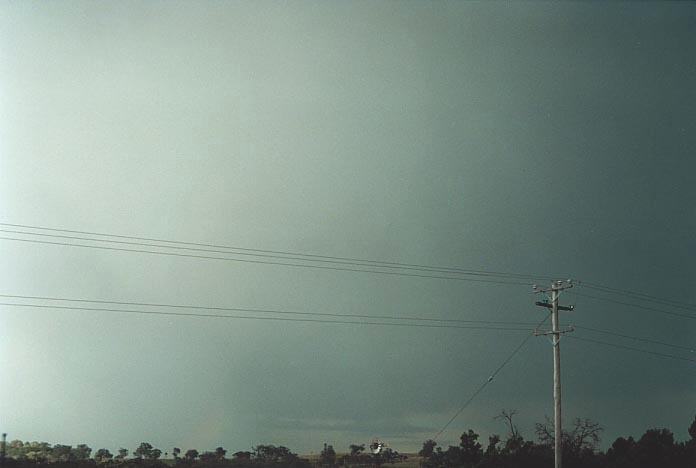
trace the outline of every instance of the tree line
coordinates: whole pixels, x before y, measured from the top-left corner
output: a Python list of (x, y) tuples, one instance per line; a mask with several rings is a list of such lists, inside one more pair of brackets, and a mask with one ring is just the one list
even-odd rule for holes
[[(169, 454), (144, 441), (131, 452), (123, 447), (114, 454), (104, 447), (94, 451), (84, 443), (75, 446), (13, 440), (1, 448), (6, 457), (3, 461), (7, 468), (39, 464), (52, 464), (56, 468), (168, 468), (173, 465), (182, 468), (251, 468), (282, 467), (301, 468), (324, 467), (369, 467), (398, 464), (409, 458), (388, 447), (376, 455), (367, 450), (364, 444), (350, 444), (347, 453), (339, 456), (331, 445), (325, 444), (318, 458), (311, 462), (283, 446), (259, 445), (248, 451), (239, 451), (227, 456), (227, 451), (221, 446), (212, 451), (185, 450), (175, 447)], [(677, 442), (669, 429), (648, 429), (639, 439), (618, 437), (605, 452), (599, 449), (600, 436), (603, 429), (599, 424), (587, 419), (576, 419), (568, 430), (562, 431), (563, 464), (565, 468), (696, 468), (696, 420), (696, 416), (688, 429), (690, 440)], [(426, 440), (418, 454), (421, 468), (540, 468), (553, 466), (554, 429), (550, 420), (535, 425), (536, 440), (525, 440), (514, 422), (515, 411), (504, 411), (496, 417), (504, 422), (508, 430), (505, 440), (496, 434), (491, 435), (485, 448), (481, 443), (479, 434), (470, 429), (462, 434), (458, 445), (442, 448), (434, 440)]]
[(284, 446), (266, 445), (258, 445), (251, 451), (238, 451), (227, 458), (227, 450), (219, 446), (213, 451), (200, 452), (195, 449), (189, 449), (184, 452), (178, 447), (174, 447), (171, 452), (171, 457), (164, 461), (162, 455), (167, 458), (170, 454), (143, 441), (132, 453), (126, 448), (119, 448), (114, 456), (109, 449), (100, 448), (91, 456), (93, 450), (85, 444), (74, 446), (57, 444), (53, 446), (45, 442), (24, 442), (20, 440), (10, 441), (4, 450), (7, 458), (4, 463), (8, 467), (29, 464), (49, 464), (67, 468), (72, 467), (86, 468), (91, 467), (131, 468), (132, 467), (167, 468), (172, 464), (181, 468), (199, 468), (210, 466), (220, 467), (233, 465), (243, 467), (248, 466), (256, 468), (284, 466), (302, 468), (308, 468), (312, 465)]
[[(599, 449), (600, 436), (603, 429), (599, 424), (588, 419), (576, 419), (568, 430), (562, 430), (562, 459), (564, 468), (696, 468), (696, 416), (688, 429), (690, 440), (683, 442), (676, 441), (670, 429), (648, 429), (639, 439), (618, 437), (605, 452)], [(459, 445), (444, 449), (432, 440), (425, 441), (420, 452), (422, 468), (529, 468), (552, 467), (554, 463), (555, 432), (551, 421), (535, 424), (536, 441), (525, 440), (512, 420), (516, 411), (503, 411), (497, 418), (503, 419), (509, 429), (505, 441), (495, 434), (490, 436), (486, 448), (479, 441), (479, 435), (471, 429), (461, 435)]]

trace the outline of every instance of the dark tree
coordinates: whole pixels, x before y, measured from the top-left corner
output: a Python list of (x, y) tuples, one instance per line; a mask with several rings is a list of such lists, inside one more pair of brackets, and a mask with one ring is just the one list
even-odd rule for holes
[(612, 468), (632, 468), (635, 464), (635, 458), (636, 454), (635, 452), (636, 442), (631, 436), (627, 439), (619, 436), (614, 442), (610, 448), (607, 451), (606, 457), (608, 466)]
[(309, 466), (309, 462), (300, 458), (286, 447), (282, 446), (266, 445), (259, 445), (254, 448), (253, 457), (255, 461), (264, 464), (280, 464), (285, 466), (298, 467), (305, 467)]
[(94, 458), (98, 463), (105, 463), (109, 461), (113, 458), (113, 456), (108, 449), (103, 448), (99, 448), (95, 453)]
[(115, 459), (119, 461), (124, 461), (128, 455), (129, 453), (128, 449), (124, 448), (119, 448), (118, 453), (118, 455), (116, 455)]
[[(586, 450), (593, 451), (597, 448), (600, 440), (600, 435), (603, 429), (599, 424), (587, 419), (575, 418), (572, 429), (562, 431), (562, 443), (564, 452), (579, 453)], [(546, 418), (546, 424), (537, 423), (535, 431), (540, 442), (546, 445), (553, 446), (555, 442), (554, 426), (550, 419)]]
[(674, 441), (673, 433), (667, 429), (650, 429), (639, 439), (636, 445), (636, 459), (637, 461), (636, 468), (670, 467), (674, 466), (676, 448)]
[(81, 461), (89, 459), (92, 451), (90, 447), (85, 444), (79, 444), (72, 450), (73, 454), (73, 459), (76, 460)]
[(359, 456), (365, 449), (365, 444), (358, 445), (352, 444), (349, 446), (350, 452), (350, 456), (353, 457)]
[(65, 462), (74, 461), (74, 454), (72, 450), (72, 446), (66, 445), (56, 444), (52, 450), (52, 458), (57, 461)]
[(499, 451), (497, 446), (500, 442), (500, 436), (496, 434), (492, 434), (494, 435), (489, 436), (489, 442), (484, 455), (487, 458), (492, 458), (497, 455)]
[(134, 451), (133, 454), (136, 458), (141, 459), (145, 458), (146, 459), (150, 459), (153, 448), (151, 444), (146, 442), (142, 442)]
[(437, 447), (437, 443), (433, 440), (429, 439), (430, 440), (426, 440), (423, 444), (423, 448), (418, 452), (418, 455), (422, 457), (427, 459), (432, 457), (435, 451), (435, 447)]
[(336, 453), (332, 445), (323, 444), (325, 445), (320, 455), (319, 460), (320, 464), (326, 466), (331, 466), (335, 465), (336, 461)]
[(248, 451), (238, 451), (233, 454), (234, 459), (237, 460), (250, 460), (251, 458), (252, 453)]
[(494, 419), (498, 419), (504, 421), (508, 427), (509, 431), (508, 438), (515, 438), (515, 439), (520, 437), (519, 432), (517, 426), (513, 422), (513, 417), (517, 414), (517, 410), (512, 409), (510, 410), (502, 410), (500, 414), (494, 417)]
[(201, 453), (199, 456), (200, 461), (207, 463), (215, 462), (217, 461), (217, 457), (215, 453), (213, 452), (208, 451)]
[(470, 429), (460, 437), (461, 457), (464, 466), (474, 466), (482, 459), (483, 455), (481, 444), (477, 442), (479, 435)]
[(192, 462), (196, 460), (199, 456), (199, 452), (195, 449), (191, 449), (187, 450), (184, 456), (184, 459), (188, 462)]

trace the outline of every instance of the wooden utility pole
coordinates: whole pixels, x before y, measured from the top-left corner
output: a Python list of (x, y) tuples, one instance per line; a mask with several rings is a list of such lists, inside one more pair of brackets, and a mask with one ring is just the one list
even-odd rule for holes
[(558, 314), (559, 310), (564, 311), (572, 311), (575, 306), (559, 306), (558, 299), (561, 291), (565, 289), (573, 287), (572, 280), (560, 281), (561, 280), (552, 282), (550, 289), (541, 289), (534, 285), (534, 291), (544, 293), (551, 292), (550, 303), (548, 300), (535, 302), (535, 305), (551, 309), (552, 329), (550, 332), (543, 332), (535, 331), (535, 335), (552, 335), (553, 359), (554, 370), (553, 377), (554, 385), (553, 389), (554, 403), (554, 468), (561, 468), (562, 464), (562, 428), (561, 395), (560, 349), (560, 334), (573, 331), (572, 327), (562, 331), (560, 327)]

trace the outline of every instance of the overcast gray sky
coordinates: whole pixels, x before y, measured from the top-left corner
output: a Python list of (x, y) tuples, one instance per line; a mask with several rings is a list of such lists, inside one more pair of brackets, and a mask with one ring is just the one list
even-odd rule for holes
[[(696, 190), (694, 185), (696, 137), (696, 7), (693, 3), (251, 2), (4, 2), (0, 6), (0, 222), (330, 255), (574, 278), (695, 304)], [(398, 451), (418, 450), (526, 336), (524, 331), (436, 329), (117, 315), (113, 313), (1, 306), (0, 317), (0, 427), (10, 438), (131, 449), (144, 439), (169, 452), (171, 447), (240, 450), (258, 443), (282, 444), (302, 453), (319, 450), (325, 441), (341, 450), (379, 435)], [(543, 318), (529, 287), (265, 265), (27, 243), (0, 239), (2, 294), (364, 314), (534, 322)], [(593, 418), (605, 427), (605, 445), (621, 434), (638, 436), (649, 427), (671, 427), (682, 440), (696, 410), (695, 364), (579, 341), (563, 340), (564, 416)], [(551, 348), (545, 338), (532, 338), (442, 437), (442, 444), (454, 443), (464, 429), (505, 434), (505, 426), (492, 418), (503, 408), (516, 408), (523, 435), (532, 437), (533, 424), (552, 414)], [(695, 342), (695, 320), (569, 295), (562, 299), (578, 306), (561, 321), (690, 346)], [(692, 353), (578, 331), (575, 335), (694, 358)], [(636, 301), (640, 304), (696, 316), (696, 312)]]

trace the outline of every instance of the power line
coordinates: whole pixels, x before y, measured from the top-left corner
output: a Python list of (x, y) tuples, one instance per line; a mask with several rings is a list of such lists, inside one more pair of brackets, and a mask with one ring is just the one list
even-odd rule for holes
[(498, 273), (468, 272), (460, 271), (454, 271), (450, 269), (439, 269), (419, 267), (384, 265), (380, 265), (369, 263), (350, 262), (338, 260), (311, 259), (300, 257), (292, 257), (276, 255), (244, 252), (234, 252), (230, 251), (189, 247), (173, 246), (164, 246), (155, 244), (140, 242), (122, 241), (106, 239), (96, 239), (87, 237), (40, 233), (12, 230), (0, 229), (1, 232), (24, 235), (37, 236), (65, 239), (118, 244), (160, 248), (200, 252), (215, 253), (277, 259), (324, 263), (384, 268), (439, 273), (468, 275), (472, 276), (495, 277), (509, 277), (512, 275), (505, 275)]
[[(5, 223), (0, 223), (0, 226), (7, 226), (49, 231), (118, 238), (154, 242), (220, 249), (235, 250), (247, 252), (258, 252), (271, 254), (288, 255), (318, 259), (323, 259), (362, 263), (371, 266), (403, 268), (408, 267), (453, 273), (471, 274), (532, 279), (548, 279), (544, 276), (515, 273), (468, 269), (456, 267), (436, 266), (429, 265), (387, 261), (322, 255), (296, 252), (249, 248), (206, 243), (189, 242), (158, 238), (143, 237), (86, 231), (53, 228), (42, 226)], [(97, 241), (103, 241), (98, 239), (90, 239)]]
[(279, 265), (300, 268), (308, 268), (338, 271), (346, 271), (398, 276), (438, 279), (499, 284), (518, 285), (527, 285), (530, 283), (518, 281), (504, 281), (489, 279), (428, 275), (422, 274), (387, 271), (370, 270), (354, 268), (334, 267), (323, 265), (312, 265), (292, 263), (274, 262), (261, 260), (239, 259), (232, 258), (170, 252), (165, 252), (148, 250), (101, 246), (72, 243), (44, 241), (31, 239), (26, 239), (6, 237), (0, 236), (0, 239), (23, 242), (84, 248), (114, 251), (142, 253), (177, 257), (229, 261), (254, 264), (275, 265)]
[(679, 301), (675, 301), (671, 299), (663, 298), (639, 292), (621, 289), (590, 282), (583, 281), (579, 283), (586, 287), (610, 294), (614, 294), (626, 296), (635, 299), (667, 305), (686, 310), (696, 311), (696, 305)]
[[(4, 294), (0, 294), (0, 296), (5, 298), (65, 302), (129, 306), (152, 307), (197, 310), (204, 310), (228, 312), (244, 312), (268, 314), (312, 316), (379, 320), (467, 324), (509, 325), (530, 326), (539, 326), (534, 322), (477, 320), (433, 318), (417, 316), (407, 316), (356, 314), (348, 314), (321, 312), (308, 312), (273, 309), (209, 306), (186, 304), (157, 303), (149, 302), (119, 301), (40, 296)], [(693, 348), (676, 345), (660, 341), (613, 332), (608, 330), (575, 325), (574, 328), (604, 334), (676, 348), (688, 351), (695, 352)], [(75, 307), (75, 310), (92, 310), (92, 308), (80, 309)], [(97, 310), (110, 311), (110, 309), (101, 308)]]
[(567, 335), (566, 338), (569, 338), (582, 341), (594, 343), (617, 348), (658, 356), (668, 358), (692, 362), (696, 362), (696, 359), (687, 358), (675, 355), (658, 352), (636, 348), (598, 340), (571, 335)]
[(695, 320), (696, 320), (696, 316), (688, 314), (677, 312), (668, 311), (647, 306), (631, 303), (620, 301), (614, 299), (597, 296), (592, 295), (584, 293), (579, 293), (574, 291), (569, 293), (574, 295), (613, 303), (633, 307), (639, 309), (656, 312), (668, 315)]
[(290, 311), (274, 309), (266, 309), (212, 306), (144, 302), (97, 300), (40, 296), (0, 294), (0, 297), (20, 299), (98, 304), (144, 307), (152, 307), (182, 309), (204, 310), (225, 312), (244, 312), (268, 314), (280, 314), (345, 318), (373, 319), (397, 321), (412, 321), (469, 324), (514, 325), (527, 326), (536, 324), (532, 322), (495, 321), (475, 320), (431, 318), (427, 317), (401, 316), (350, 314)]
[(421, 328), (469, 329), (476, 330), (519, 331), (528, 331), (528, 328), (514, 327), (498, 327), (479, 325), (451, 325), (421, 324), (390, 322), (358, 321), (329, 320), (302, 318), (268, 317), (234, 315), (205, 313), (154, 311), (127, 309), (116, 309), (92, 307), (62, 306), (53, 305), (10, 303), (0, 302), (1, 306), (65, 310), (86, 311), (105, 312), (127, 314), (135, 314), (161, 316), (197, 317), (254, 320), (332, 324), (353, 325), (387, 326)]
[(573, 325), (574, 328), (577, 329), (589, 331), (597, 333), (609, 335), (633, 340), (638, 341), (665, 346), (688, 351), (692, 353), (696, 352), (696, 351), (693, 347), (689, 347), (677, 345), (660, 341), (647, 338), (633, 336), (609, 331), (595, 328)]
[[(435, 441), (468, 406), (485, 388), (495, 377), (512, 359), (523, 347), (534, 334), (530, 332), (522, 341), (492, 373), (485, 382), (482, 383), (457, 411), (437, 433), (433, 436), (432, 440)], [(543, 320), (536, 325), (535, 329), (541, 326), (549, 318), (548, 314)]]

